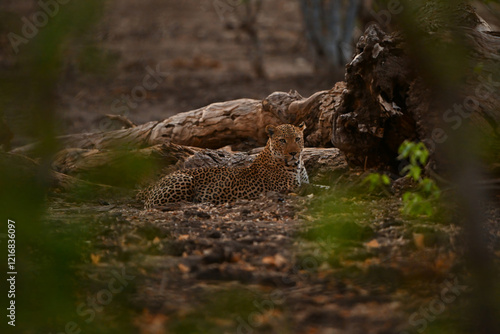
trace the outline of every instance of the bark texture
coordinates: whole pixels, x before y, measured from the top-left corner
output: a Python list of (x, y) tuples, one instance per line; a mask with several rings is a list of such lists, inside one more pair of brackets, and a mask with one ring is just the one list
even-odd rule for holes
[[(89, 150), (116, 150), (122, 149), (135, 150), (163, 144), (167, 145), (174, 144), (185, 146), (215, 149), (228, 146), (235, 150), (246, 150), (265, 145), (268, 137), (265, 131), (266, 124), (278, 125), (285, 123), (299, 124), (304, 121), (307, 126), (306, 133), (306, 146), (325, 147), (331, 146), (330, 142), (333, 112), (340, 102), (340, 97), (345, 85), (341, 82), (329, 91), (321, 91), (308, 98), (304, 98), (294, 91), (288, 93), (282, 92), (275, 92), (262, 101), (249, 99), (242, 99), (216, 103), (194, 110), (178, 114), (159, 122), (150, 122), (140, 125), (131, 125), (127, 128), (117, 130), (91, 133), (85, 133), (62, 136), (58, 138), (64, 150), (59, 154), (58, 159), (68, 155), (77, 156)], [(14, 149), (12, 152), (32, 156), (36, 151), (37, 143)], [(127, 122), (120, 119), (121, 123)]]
[(399, 146), (405, 139), (416, 140), (416, 121), (412, 112), (408, 109), (406, 101), (412, 85), (416, 77), (406, 54), (404, 41), (401, 35), (396, 34), (387, 36), (377, 25), (372, 25), (367, 30), (358, 43), (355, 57), (346, 67), (346, 88), (341, 98), (340, 104), (335, 111), (333, 118), (332, 143), (346, 153), (349, 162), (355, 165), (368, 166), (377, 166), (383, 164), (390, 164), (394, 159)]
[[(169, 142), (181, 145), (208, 148), (218, 148), (237, 143), (241, 143), (248, 147), (263, 146), (267, 140), (267, 136), (265, 132), (265, 126), (269, 124), (277, 125), (281, 124), (279, 117), (271, 112), (263, 110), (262, 101), (250, 99), (239, 99), (225, 102), (216, 103), (188, 112), (178, 114), (159, 122), (150, 122), (124, 129), (104, 132), (76, 134), (58, 137), (64, 148), (99, 149), (134, 148), (140, 148), (162, 144)], [(32, 144), (12, 150), (13, 152), (31, 155), (35, 150), (37, 144)]]
[[(467, 43), (472, 46), (467, 56), (469, 64), (481, 64), (481, 72), (478, 76), (465, 70), (457, 76), (456, 93), (447, 92), (453, 84), (448, 82), (448, 87), (414, 59), (419, 55), (408, 54), (411, 50), (402, 34), (397, 32), (388, 35), (376, 25), (370, 26), (357, 44), (356, 56), (346, 67), (346, 88), (340, 99), (340, 104), (333, 115), (332, 143), (344, 152), (350, 164), (369, 167), (387, 166), (396, 168), (398, 163), (396, 159), (398, 147), (405, 140), (420, 140), (426, 143), (438, 164), (442, 165), (446, 156), (443, 152), (443, 144), (451, 134), (446, 131), (454, 131), (466, 123), (485, 136), (498, 140), (500, 119), (500, 105), (498, 71), (500, 60), (497, 52), (500, 48), (500, 40), (497, 33), (485, 31), (479, 21), (479, 26), (463, 27)], [(423, 41), (439, 44), (439, 38), (430, 35)]]

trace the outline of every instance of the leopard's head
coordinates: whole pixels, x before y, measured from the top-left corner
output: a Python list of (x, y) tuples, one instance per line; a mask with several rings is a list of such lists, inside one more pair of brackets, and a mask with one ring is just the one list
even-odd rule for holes
[(306, 127), (303, 121), (300, 125), (296, 126), (289, 124), (285, 124), (277, 126), (269, 125), (266, 127), (266, 131), (269, 137), (268, 146), (274, 158), (288, 167), (297, 167), (299, 164), (304, 146), (304, 141), (303, 132)]

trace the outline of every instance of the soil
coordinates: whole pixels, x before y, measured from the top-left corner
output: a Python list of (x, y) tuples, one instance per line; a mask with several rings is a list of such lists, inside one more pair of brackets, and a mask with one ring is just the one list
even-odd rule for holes
[[(125, 332), (156, 333), (391, 333), (412, 332), (422, 328), (408, 318), (438, 296), (446, 284), (471, 287), (470, 276), (464, 269), (464, 251), (459, 218), (451, 212), (457, 208), (443, 208), (440, 216), (433, 218), (413, 218), (401, 214), (401, 203), (398, 197), (378, 194), (360, 195), (359, 188), (343, 184), (330, 190), (308, 195), (268, 193), (255, 200), (243, 200), (220, 205), (185, 203), (177, 203), (144, 211), (141, 204), (125, 199), (113, 200), (98, 198), (89, 203), (73, 202), (66, 197), (53, 197), (49, 203), (50, 209), (44, 221), (55, 236), (81, 224), (93, 232), (82, 235), (86, 247), (84, 264), (78, 266), (77, 275), (86, 285), (79, 299), (83, 302), (105, 289), (112, 271), (124, 271), (130, 278), (130, 285), (121, 293), (120, 302), (104, 308), (102, 316), (103, 326), (116, 326), (117, 308), (126, 309), (127, 317), (120, 324)], [(469, 290), (458, 291), (456, 300), (439, 313), (439, 324), (461, 326), (457, 316), (469, 306)], [(500, 248), (499, 226), (500, 211), (494, 202), (483, 207), (488, 216), (489, 246), (498, 256)], [(345, 181), (355, 185), (360, 175), (350, 174)], [(395, 191), (403, 186), (399, 181), (394, 184)]]

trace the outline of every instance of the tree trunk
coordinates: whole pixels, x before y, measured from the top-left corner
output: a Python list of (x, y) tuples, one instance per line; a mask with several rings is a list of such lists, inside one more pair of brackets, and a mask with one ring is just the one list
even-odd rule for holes
[(386, 166), (398, 168), (398, 148), (404, 140), (423, 141), (431, 152), (436, 163), (441, 166), (446, 164), (443, 149), (449, 131), (453, 131), (467, 123), (479, 132), (498, 143), (500, 118), (500, 98), (498, 91), (500, 81), (497, 77), (500, 60), (497, 52), (500, 48), (500, 39), (497, 33), (484, 31), (480, 29), (465, 28), (467, 41), (473, 47), (470, 53), (471, 62), (483, 65), (481, 75), (472, 75), (465, 70), (460, 74), (468, 78), (461, 87), (463, 97), (457, 101), (448, 101), (445, 107), (441, 102), (447, 98), (432, 91), (424, 76), (415, 70), (415, 66), (408, 52), (408, 46), (401, 33), (385, 34), (377, 25), (371, 25), (358, 43), (356, 55), (346, 68), (346, 90), (340, 99), (341, 103), (334, 113), (333, 119), (332, 142), (345, 153), (350, 164), (372, 167)]
[(359, 9), (361, 4), (361, 0), (351, 0), (347, 2), (339, 0), (331, 0), (327, 1), (319, 0), (301, 0), (300, 3), (307, 37), (315, 57), (315, 69), (319, 72), (327, 71), (334, 75), (339, 74), (345, 65), (351, 58), (353, 49), (352, 45), (353, 41), (353, 34)]

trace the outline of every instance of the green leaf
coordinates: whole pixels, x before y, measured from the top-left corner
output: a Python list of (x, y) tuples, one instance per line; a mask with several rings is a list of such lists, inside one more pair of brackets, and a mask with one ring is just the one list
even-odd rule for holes
[(421, 173), (421, 168), (418, 166), (413, 165), (409, 167), (408, 175), (416, 181), (417, 181), (420, 179)]
[(406, 159), (409, 155), (413, 145), (413, 143), (407, 140), (403, 142), (399, 148), (398, 152), (399, 154), (398, 158), (399, 160)]

